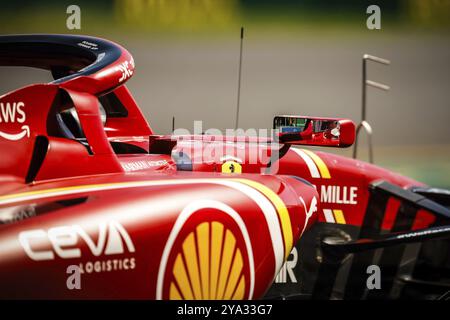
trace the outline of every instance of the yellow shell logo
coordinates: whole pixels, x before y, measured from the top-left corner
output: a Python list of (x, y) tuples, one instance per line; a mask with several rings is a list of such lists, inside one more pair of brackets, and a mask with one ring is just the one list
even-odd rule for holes
[(243, 272), (243, 257), (240, 249), (236, 247), (236, 239), (232, 232), (219, 222), (204, 222), (197, 226), (196, 230), (188, 235), (183, 242), (182, 247), (182, 252), (178, 253), (176, 257), (172, 272), (174, 277), (170, 284), (170, 288), (169, 299), (244, 299), (246, 281)]
[(225, 299), (252, 299), (255, 286), (255, 272), (253, 250), (248, 231), (242, 217), (231, 207), (224, 203), (213, 200), (202, 199), (191, 202), (180, 213), (171, 230), (161, 257), (159, 271), (157, 276), (156, 299), (200, 299), (204, 300)]

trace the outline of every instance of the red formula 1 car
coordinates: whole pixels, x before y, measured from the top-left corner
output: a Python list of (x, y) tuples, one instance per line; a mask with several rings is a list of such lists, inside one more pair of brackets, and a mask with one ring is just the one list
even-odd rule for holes
[[(132, 56), (120, 46), (106, 40), (84, 36), (52, 35), (0, 36), (0, 65), (37, 67), (50, 70), (55, 80), (51, 83), (31, 85), (0, 96), (0, 298), (77, 299), (183, 299), (335, 298), (356, 299), (366, 298), (438, 297), (448, 290), (448, 246), (449, 192), (435, 189), (367, 163), (330, 154), (291, 147), (295, 145), (350, 146), (355, 138), (355, 126), (350, 120), (280, 116), (273, 119), (278, 135), (272, 138), (206, 135), (155, 135), (124, 84), (133, 74), (135, 65)], [(377, 265), (383, 274), (373, 290), (367, 285), (368, 271)], [(71, 272), (80, 274), (79, 288), (70, 287)]]

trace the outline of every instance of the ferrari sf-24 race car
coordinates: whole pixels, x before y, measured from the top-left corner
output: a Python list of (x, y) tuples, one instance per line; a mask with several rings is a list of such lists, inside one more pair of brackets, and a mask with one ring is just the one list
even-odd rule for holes
[[(49, 69), (55, 80), (49, 83), (31, 85), (0, 96), (0, 298), (7, 299), (301, 299), (439, 298), (449, 290), (449, 191), (434, 188), (362, 161), (296, 147), (296, 145), (338, 147), (350, 147), (355, 140), (355, 125), (348, 119), (292, 116), (274, 117), (275, 136), (266, 139), (248, 136), (188, 135), (158, 135), (153, 132), (124, 83), (134, 74), (135, 63), (130, 53), (117, 44), (98, 38), (68, 35), (0, 35), (0, 65)], [(71, 270), (80, 273), (80, 288), (72, 288), (67, 284)], [(381, 272), (378, 284), (368, 285), (368, 278), (376, 267)], [(213, 154), (225, 150), (218, 160)]]

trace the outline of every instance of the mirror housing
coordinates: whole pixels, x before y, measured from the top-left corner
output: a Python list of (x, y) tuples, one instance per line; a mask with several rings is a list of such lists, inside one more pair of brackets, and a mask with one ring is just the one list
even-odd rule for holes
[(298, 116), (280, 115), (273, 118), (273, 129), (279, 129), (278, 136), (281, 143), (296, 145), (301, 145), (320, 146), (345, 148), (351, 146), (355, 140), (355, 125), (350, 119), (308, 117)]

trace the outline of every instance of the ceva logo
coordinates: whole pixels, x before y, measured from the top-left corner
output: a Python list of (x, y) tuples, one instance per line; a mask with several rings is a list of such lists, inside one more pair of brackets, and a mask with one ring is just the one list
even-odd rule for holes
[[(21, 232), (19, 235), (19, 242), (28, 256), (34, 261), (54, 260), (56, 255), (63, 259), (77, 258), (81, 257), (80, 245), (84, 242), (87, 246), (93, 256), (122, 254), (126, 251), (123, 244), (130, 253), (135, 252), (135, 247), (126, 229), (119, 223), (115, 221), (99, 224), (99, 230), (98, 237), (91, 237), (82, 227), (78, 225), (54, 227), (48, 230), (39, 229)], [(42, 248), (42, 241), (50, 243), (52, 249)]]
[[(5, 102), (0, 102), (0, 123), (16, 123), (23, 124), (26, 120), (26, 114), (23, 109), (26, 105), (22, 102), (11, 102), (13, 103)], [(10, 133), (4, 132), (0, 130), (0, 137), (12, 141), (16, 141), (21, 139), (25, 137), (25, 136), (30, 137), (30, 129), (28, 125), (21, 125), (21, 131), (17, 133)]]

